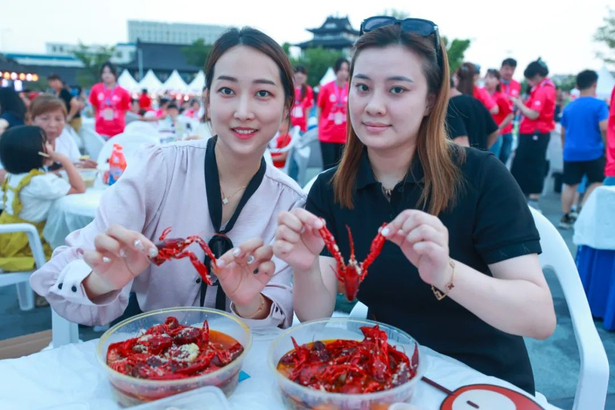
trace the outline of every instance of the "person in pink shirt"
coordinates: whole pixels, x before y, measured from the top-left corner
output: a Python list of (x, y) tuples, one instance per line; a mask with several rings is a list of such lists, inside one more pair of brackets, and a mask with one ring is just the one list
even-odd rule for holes
[[(102, 325), (120, 317), (127, 307), (130, 291), (134, 292), (140, 309), (145, 311), (176, 306), (205, 306), (230, 311), (252, 326), (290, 326), (293, 317), (292, 308), (291, 270), (287, 264), (273, 257), (271, 244), (276, 232), (278, 214), (304, 204), (305, 196), (300, 187), (286, 175), (265, 162), (262, 155), (283, 121), (288, 121), (294, 98), (292, 67), (282, 48), (272, 39), (256, 29), (230, 29), (215, 42), (206, 68), (205, 110), (218, 136), (206, 139), (145, 148), (130, 162), (124, 174), (104, 195), (94, 221), (86, 227), (69, 235), (64, 246), (56, 249), (51, 260), (30, 277), (32, 288), (47, 299), (55, 311), (69, 320), (86, 325)], [(172, 227), (169, 237), (182, 238), (198, 234), (206, 240), (217, 258), (217, 270), (197, 245), (188, 248), (209, 266), (213, 284), (206, 285), (188, 258), (168, 261), (160, 266), (153, 265), (150, 258), (159, 253), (155, 244), (163, 231)]]
[(95, 112), (95, 129), (97, 133), (105, 137), (110, 138), (123, 132), (125, 127), (125, 118), (126, 112), (130, 109), (131, 97), (128, 92), (117, 84), (117, 79), (118, 75), (116, 66), (109, 62), (105, 62), (101, 67), (100, 71), (102, 82), (94, 85), (91, 90), (89, 100), (93, 107)]
[(322, 86), (318, 95), (317, 112), (318, 124), (318, 135), (320, 143), (323, 162), (323, 169), (325, 170), (335, 166), (339, 163), (346, 140), (347, 135), (346, 122), (346, 114), (348, 95), (348, 88), (349, 66), (348, 60), (344, 58), (339, 58), (336, 62), (334, 68), (336, 76), (336, 80)]
[[(500, 70), (501, 78), (500, 83), (502, 88), (502, 92), (506, 95), (509, 100), (511, 97), (518, 98), (521, 91), (521, 84), (512, 78), (517, 66), (517, 61), (512, 58), (506, 58), (502, 63)], [(513, 120), (502, 130), (502, 144), (499, 157), (501, 161), (505, 164), (507, 163), (512, 151), (513, 137)], [(511, 100), (509, 101), (511, 109), (513, 109), (513, 114), (515, 114), (515, 110)]]
[(607, 144), (606, 153), (607, 161), (605, 169), (605, 175), (604, 186), (615, 186), (615, 87), (614, 87), (611, 94), (610, 103), (609, 116), (607, 128)]

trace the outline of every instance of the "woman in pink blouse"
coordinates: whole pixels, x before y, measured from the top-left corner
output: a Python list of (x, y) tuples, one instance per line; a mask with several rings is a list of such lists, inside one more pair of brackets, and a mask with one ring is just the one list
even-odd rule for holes
[[(30, 281), (33, 288), (47, 299), (57, 312), (71, 321), (91, 325), (108, 323), (122, 315), (128, 303), (129, 293), (135, 291), (140, 308), (145, 311), (174, 306), (207, 306), (228, 310), (245, 319), (249, 325), (290, 326), (292, 318), (291, 270), (287, 264), (274, 257), (270, 243), (274, 240), (278, 214), (304, 204), (305, 197), (298, 185), (284, 174), (264, 162), (263, 153), (283, 121), (287, 121), (294, 97), (292, 69), (283, 49), (273, 40), (256, 29), (231, 29), (216, 41), (206, 68), (206, 113), (218, 135), (214, 138), (147, 148), (129, 166), (119, 181), (104, 194), (95, 220), (91, 224), (67, 237), (66, 246), (56, 249), (50, 262), (33, 274)], [(206, 286), (187, 258), (169, 261), (158, 267), (150, 263), (150, 258), (158, 253), (154, 243), (166, 227), (173, 227), (170, 237), (202, 235), (218, 257), (218, 271), (212, 273), (213, 286)], [(202, 261), (211, 264), (199, 247), (190, 247)]]

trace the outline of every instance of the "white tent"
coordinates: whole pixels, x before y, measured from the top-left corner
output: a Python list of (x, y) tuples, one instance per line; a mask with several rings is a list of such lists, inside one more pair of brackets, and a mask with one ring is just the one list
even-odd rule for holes
[(135, 92), (139, 90), (139, 84), (132, 76), (129, 72), (128, 70), (124, 70), (118, 78), (117, 83), (123, 88), (129, 91), (130, 92)]
[(614, 87), (615, 87), (615, 78), (607, 68), (604, 64), (598, 73), (598, 77), (599, 76), (597, 85), (596, 94), (597, 98), (609, 100)]
[(322, 78), (319, 83), (321, 86), (326, 84), (330, 82), (335, 80), (336, 78), (335, 72), (334, 72), (333, 68), (330, 67)]
[(150, 69), (139, 83), (139, 89), (147, 89), (149, 93), (154, 93), (159, 91), (163, 89), (163, 85), (160, 80), (159, 80), (151, 69)]
[(184, 80), (182, 79), (177, 70), (173, 70), (173, 71), (169, 77), (162, 86), (164, 90), (179, 92), (187, 92), (188, 88)]
[(205, 80), (206, 80), (204, 72), (200, 70), (192, 81), (188, 86), (188, 91), (197, 94), (201, 94), (205, 85)]

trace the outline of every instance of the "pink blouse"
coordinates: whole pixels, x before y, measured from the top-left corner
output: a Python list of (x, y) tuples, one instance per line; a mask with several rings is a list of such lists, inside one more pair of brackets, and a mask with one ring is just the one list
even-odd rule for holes
[[(91, 271), (78, 250), (94, 249), (94, 238), (114, 223), (142, 233), (155, 243), (165, 227), (173, 227), (170, 237), (186, 237), (190, 235), (201, 235), (206, 241), (214, 232), (208, 210), (204, 171), (207, 140), (200, 140), (146, 148), (128, 167), (118, 182), (108, 189), (103, 196), (94, 221), (84, 228), (70, 234), (66, 239), (66, 245), (55, 249), (51, 260), (30, 277), (31, 288), (47, 299), (53, 308), (62, 316), (71, 321), (87, 325), (104, 325), (121, 316), (127, 306), (130, 292), (135, 292), (141, 309), (147, 311), (168, 307), (200, 305), (200, 286), (197, 282), (199, 275), (187, 258), (169, 261), (160, 266), (152, 265), (122, 289), (92, 301), (87, 297), (82, 283)], [(246, 204), (232, 230), (227, 234), (235, 246), (255, 237), (262, 237), (265, 243), (273, 243), (279, 213), (304, 205), (305, 195), (295, 181), (268, 164), (260, 186)], [(242, 319), (251, 326), (290, 326), (293, 317), (292, 304), (291, 267), (275, 257), (276, 273), (261, 293), (273, 301), (269, 316), (261, 320)], [(206, 293), (205, 306), (215, 307), (215, 292), (211, 289)], [(204, 253), (196, 244), (190, 248), (203, 261)], [(227, 310), (234, 310), (227, 299)]]

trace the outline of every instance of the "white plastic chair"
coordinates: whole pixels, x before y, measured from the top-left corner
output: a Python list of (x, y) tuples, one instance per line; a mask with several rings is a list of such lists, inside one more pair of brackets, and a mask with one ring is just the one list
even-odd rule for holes
[(80, 131), (80, 135), (83, 140), (84, 144), (85, 150), (92, 159), (98, 158), (99, 154), (105, 143), (105, 140), (98, 134), (94, 130), (87, 127), (82, 127)]
[[(34, 294), (29, 283), (29, 279), (34, 270), (29, 271), (4, 273), (0, 273), (0, 287), (16, 284), (17, 288), (19, 302), (21, 310), (29, 310), (34, 308)], [(5, 233), (23, 232), (27, 235), (30, 247), (35, 261), (36, 269), (40, 269), (46, 262), (42, 244), (37, 231), (33, 225), (25, 223), (17, 224), (4, 224), (0, 225), (0, 234)], [(67, 320), (60, 316), (52, 309), (52, 347), (55, 348), (63, 345), (78, 342), (78, 325)]]
[(157, 123), (153, 122), (139, 121), (133, 121), (126, 125), (123, 133), (130, 134), (149, 134), (153, 135), (158, 134)]
[(84, 142), (82, 136), (76, 133), (74, 129), (73, 129), (71, 125), (67, 124), (66, 126), (65, 124), (65, 131), (68, 132), (78, 146), (79, 150), (83, 150), (84, 148)]
[(109, 158), (113, 150), (113, 145), (118, 144), (122, 146), (124, 155), (128, 159), (138, 152), (144, 144), (150, 144), (157, 145), (161, 143), (157, 133), (150, 134), (134, 133), (123, 133), (115, 136), (107, 141), (106, 141), (99, 154), (97, 160), (98, 164), (105, 164)]
[(537, 228), (541, 238), (542, 253), (539, 258), (543, 268), (550, 268), (555, 272), (564, 294), (568, 306), (580, 356), (580, 371), (574, 403), (573, 410), (600, 409), (605, 407), (609, 376), (609, 364), (606, 353), (592, 318), (590, 309), (576, 265), (565, 242), (557, 230), (549, 220), (540, 213), (530, 207)]
[[(557, 230), (549, 220), (537, 211), (530, 207), (537, 228), (540, 233), (542, 253), (539, 257), (543, 269), (550, 268), (555, 272), (564, 294), (568, 306), (580, 356), (580, 372), (573, 406), (573, 410), (603, 409), (605, 405), (609, 378), (609, 364), (605, 350), (594, 324), (588, 302), (575, 263), (565, 242)], [(351, 318), (367, 318), (367, 306), (359, 301), (350, 313)], [(536, 396), (541, 401), (546, 401), (543, 395), (537, 392)]]

